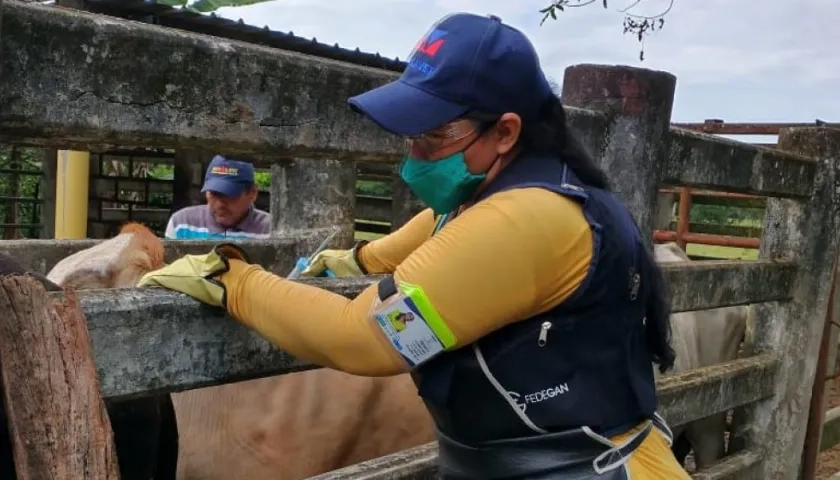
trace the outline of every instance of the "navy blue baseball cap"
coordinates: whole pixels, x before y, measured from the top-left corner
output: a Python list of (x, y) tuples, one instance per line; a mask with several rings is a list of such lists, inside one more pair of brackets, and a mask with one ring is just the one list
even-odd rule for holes
[(429, 131), (458, 118), (471, 110), (489, 114), (515, 113), (524, 119), (534, 119), (547, 98), (553, 93), (540, 65), (538, 56), (532, 44), (522, 32), (504, 23), (496, 16), (483, 16), (467, 13), (456, 13), (442, 18), (421, 38), (409, 57), (407, 66), (399, 79), (348, 99), (352, 109), (367, 116), (385, 130), (395, 134), (411, 136)]
[(236, 197), (251, 187), (255, 182), (255, 178), (253, 165), (247, 162), (232, 160), (226, 158), (220, 155), (216, 155), (211, 161), (206, 172), (203, 186), (201, 192), (211, 191), (219, 193), (226, 196)]

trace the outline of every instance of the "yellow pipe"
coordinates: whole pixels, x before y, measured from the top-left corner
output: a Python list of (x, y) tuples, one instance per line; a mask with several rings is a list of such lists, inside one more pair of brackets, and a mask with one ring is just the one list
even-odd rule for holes
[(81, 151), (59, 150), (57, 157), (56, 190), (55, 219), (55, 239), (84, 239), (87, 235), (87, 223), (89, 183), (90, 153)]

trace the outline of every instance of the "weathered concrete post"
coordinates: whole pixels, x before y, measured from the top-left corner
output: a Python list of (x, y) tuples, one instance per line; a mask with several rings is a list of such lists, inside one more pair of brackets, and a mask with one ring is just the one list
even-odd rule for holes
[[(2, 46), (3, 44), (2, 39), (2, 35), (3, 5), (3, 0), (0, 0), (0, 61), (3, 57), (2, 52)], [(2, 70), (0, 67), (0, 75), (2, 75)], [(2, 65), (1, 61), (0, 64), (1, 65)]]
[(395, 231), (399, 228), (424, 208), (422, 204), (409, 187), (401, 178), (398, 173), (395, 173), (392, 183), (392, 201), (391, 224), (391, 232)]
[(836, 190), (840, 177), (840, 130), (822, 127), (783, 128), (779, 135), (778, 148), (814, 158), (819, 164), (811, 197), (806, 199), (784, 199), (768, 198), (760, 255), (762, 259), (788, 258), (798, 263), (794, 300), (787, 302), (770, 302), (752, 305), (756, 309), (755, 348), (758, 353), (772, 352), (781, 358), (774, 396), (744, 409), (749, 425), (746, 432), (741, 432), (748, 448), (761, 452), (764, 460), (758, 467), (756, 478), (793, 480), (798, 477), (807, 422), (809, 404), (832, 279), (832, 273), (837, 247), (837, 232), (840, 225), (840, 193)]
[(117, 459), (111, 427), (102, 399), (86, 321), (74, 294), (66, 291), (63, 298), (56, 299), (47, 294), (44, 287), (35, 277), (27, 275), (0, 276), (0, 355), (4, 404), (14, 456), (14, 463), (17, 479), (78, 479), (82, 478), (119, 479)]
[(561, 99), (564, 105), (593, 110), (609, 114), (611, 118), (604, 136), (605, 141), (598, 159), (599, 165), (608, 172), (614, 192), (628, 205), (637, 221), (648, 247), (652, 249), (652, 218), (656, 208), (661, 169), (666, 151), (665, 140), (669, 127), (677, 77), (667, 72), (623, 66), (611, 66), (582, 64), (569, 67), (565, 70)]
[(840, 300), (838, 296), (837, 269), (837, 259), (835, 259), (832, 288), (828, 302), (827, 314), (825, 318), (820, 342), (818, 359), (816, 364), (809, 409), (808, 420), (803, 448), (801, 478), (814, 478), (816, 471), (824, 429), (824, 423), (831, 391), (826, 388), (826, 378), (833, 372), (837, 354), (838, 330), (835, 325), (838, 320), (838, 304)]
[(51, 148), (43, 148), (42, 167), (44, 175), (41, 181), (40, 186), (41, 198), (43, 202), (41, 205), (41, 228), (39, 238), (44, 239), (53, 239), (55, 236), (55, 211), (56, 189), (57, 161), (57, 149)]
[(352, 246), (354, 239), (355, 191), (356, 167), (353, 161), (296, 159), (286, 162), (272, 164), (271, 171), (272, 175), (270, 201), (270, 210), (272, 217), (272, 230), (274, 236), (300, 236), (305, 237), (302, 248), (309, 249), (315, 247), (324, 240), (333, 226), (340, 226), (340, 232), (326, 248), (348, 248)]
[(652, 224), (652, 229), (669, 230), (671, 221), (673, 216), (674, 207), (676, 203), (674, 193), (657, 193), (657, 201), (656, 210), (653, 217)]
[(203, 167), (203, 160), (207, 158), (212, 158), (212, 155), (205, 152), (194, 150), (182, 150), (176, 150), (173, 160), (173, 181), (172, 186), (173, 200), (171, 206), (170, 214), (188, 206), (202, 203), (202, 195), (199, 189), (193, 188), (196, 184), (201, 185), (203, 181), (204, 168)]

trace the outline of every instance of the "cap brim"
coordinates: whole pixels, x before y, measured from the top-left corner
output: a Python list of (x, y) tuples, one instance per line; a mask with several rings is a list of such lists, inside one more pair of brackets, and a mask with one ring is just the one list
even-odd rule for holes
[(444, 100), (416, 87), (410, 85), (400, 80), (396, 80), (361, 94), (349, 98), (348, 102), (354, 111), (364, 114), (385, 130), (398, 135), (411, 136), (417, 135), (427, 132), (455, 119), (467, 112), (469, 108), (455, 103)]
[(240, 195), (247, 187), (247, 185), (236, 182), (232, 182), (228, 180), (219, 178), (211, 178), (206, 180), (200, 192), (212, 191), (224, 195), (234, 197)]

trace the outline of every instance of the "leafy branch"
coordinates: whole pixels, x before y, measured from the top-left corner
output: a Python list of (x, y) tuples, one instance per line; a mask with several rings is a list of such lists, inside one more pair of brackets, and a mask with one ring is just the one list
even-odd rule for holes
[[(653, 15), (638, 15), (629, 12), (643, 2), (643, 0), (632, 0), (630, 4), (622, 9), (618, 9), (617, 11), (626, 15), (623, 22), (624, 34), (630, 33), (636, 36), (638, 40), (642, 45), (639, 56), (640, 61), (644, 61), (644, 40), (645, 36), (655, 31), (663, 28), (665, 21), (664, 16), (670, 12), (674, 5), (675, 0), (670, 0), (668, 6), (660, 13)], [(568, 8), (575, 8), (584, 7), (597, 2), (599, 0), (555, 0), (551, 4), (544, 8), (538, 11), (544, 15), (539, 25), (542, 26), (549, 17), (556, 21), (558, 12), (563, 12)], [(604, 9), (608, 9), (608, 0), (600, 0)]]

